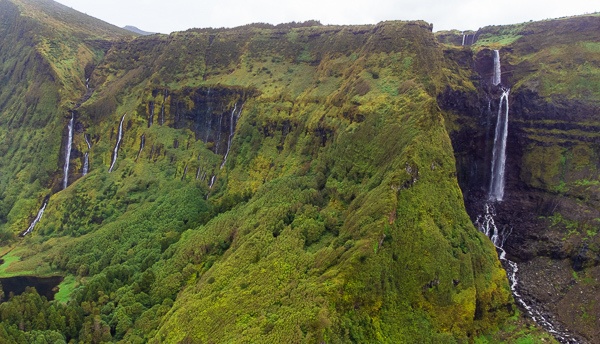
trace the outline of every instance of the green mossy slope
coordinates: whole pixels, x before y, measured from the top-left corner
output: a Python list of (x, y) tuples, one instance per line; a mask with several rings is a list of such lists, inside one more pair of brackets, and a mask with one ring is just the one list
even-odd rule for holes
[[(435, 99), (442, 80), (441, 54), (428, 24), (421, 22), (385, 22), (375, 26), (343, 27), (293, 25), (276, 27), (257, 25), (227, 30), (197, 30), (97, 45), (74, 40), (55, 51), (47, 35), (31, 41), (48, 73), (62, 82), (53, 88), (57, 95), (48, 115), (54, 127), (43, 126), (55, 142), (36, 153), (51, 161), (35, 193), (14, 196), (14, 202), (2, 204), (15, 220), (4, 225), (14, 232), (26, 226), (44, 194), (62, 177), (60, 150), (68, 110), (74, 109), (76, 119), (69, 188), (60, 192), (55, 186), (44, 216), (32, 234), (18, 241), (10, 255), (21, 257), (6, 268), (8, 272), (31, 271), (40, 274), (63, 272), (76, 276), (71, 295), (51, 304), (30, 292), (2, 304), (0, 336), (22, 343), (36, 335), (85, 342), (117, 341), (130, 342), (463, 342), (495, 329), (511, 313), (512, 301), (505, 276), (490, 242), (472, 226), (462, 202), (451, 144)], [(13, 311), (29, 301), (37, 313), (64, 321), (37, 323)], [(123, 137), (113, 173), (109, 173), (122, 117)], [(84, 153), (90, 153), (90, 174), (81, 176)], [(7, 147), (25, 155), (15, 144)], [(78, 56), (71, 63), (63, 55)], [(84, 92), (87, 77), (91, 90)]]

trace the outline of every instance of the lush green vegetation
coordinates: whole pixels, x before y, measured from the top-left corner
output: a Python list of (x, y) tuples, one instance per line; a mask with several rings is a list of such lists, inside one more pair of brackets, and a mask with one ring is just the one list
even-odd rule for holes
[[(0, 0), (2, 91), (0, 95), (0, 135), (2, 142), (0, 185), (0, 239), (8, 254), (0, 268), (2, 276), (25, 273), (68, 275), (51, 303), (32, 290), (0, 303), (0, 338), (14, 342), (282, 342), (535, 342), (546, 336), (509, 317), (515, 311), (505, 276), (490, 242), (470, 224), (456, 179), (455, 159), (446, 129), (461, 126), (442, 116), (435, 99), (447, 82), (466, 93), (476, 90), (467, 71), (449, 68), (428, 25), (422, 22), (388, 22), (373, 26), (350, 27), (295, 25), (271, 27), (259, 24), (230, 30), (198, 30), (126, 40), (121, 31), (83, 20), (74, 25), (69, 10), (53, 10), (50, 3)], [(522, 30), (542, 30), (533, 23), (507, 28), (480, 41), (494, 49), (509, 45), (514, 49), (503, 58), (514, 65), (515, 90), (529, 88), (548, 98), (597, 99), (596, 43), (589, 39), (572, 41), (561, 38), (548, 49), (526, 48), (537, 42)], [(597, 189), (596, 148), (586, 145), (537, 145), (532, 141), (523, 147), (525, 166), (521, 176), (532, 187), (593, 202)], [(70, 110), (76, 110), (76, 127), (69, 188), (60, 191), (65, 130)], [(547, 217), (554, 226), (574, 226), (592, 242), (597, 239), (593, 221), (578, 227), (569, 217)], [(44, 217), (30, 236), (17, 238), (37, 212), (44, 197), (51, 194)], [(572, 60), (576, 77), (557, 68), (573, 48), (585, 55), (588, 64)], [(124, 135), (114, 172), (108, 174), (121, 116), (125, 115)], [(527, 135), (532, 139), (564, 140), (552, 123)], [(89, 175), (82, 177), (83, 154), (88, 152), (85, 134), (91, 143)], [(596, 139), (596, 135), (577, 127), (567, 134)], [(85, 79), (94, 91), (86, 94)], [(462, 47), (451, 53), (468, 54)], [(234, 107), (240, 115), (231, 120)]]

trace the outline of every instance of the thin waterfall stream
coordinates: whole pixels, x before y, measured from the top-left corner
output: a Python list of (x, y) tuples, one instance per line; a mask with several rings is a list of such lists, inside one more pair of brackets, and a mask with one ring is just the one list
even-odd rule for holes
[(111, 173), (117, 160), (118, 152), (122, 139), (123, 133), (123, 124), (126, 114), (124, 114), (121, 119), (119, 126), (118, 133), (117, 141), (113, 152), (113, 158), (108, 172)]
[(219, 169), (223, 169), (227, 161), (228, 156), (230, 151), (232, 139), (234, 135), (237, 121), (243, 109), (243, 103), (240, 108), (236, 116), (236, 114), (237, 104), (236, 103), (232, 112), (231, 111), (230, 126), (230, 132), (228, 137), (227, 148), (222, 162)]
[(68, 138), (65, 155), (65, 161), (63, 170), (64, 174), (63, 181), (63, 189), (66, 189), (68, 185), (68, 178), (70, 163), (70, 159), (73, 140), (74, 115), (73, 111), (71, 114), (71, 118), (68, 125)]
[(20, 234), (21, 238), (32, 232), (35, 227), (42, 217), (46, 208), (48, 201), (48, 196), (44, 201), (42, 205), (42, 206), (38, 212), (37, 216), (35, 218), (26, 230)]
[(86, 153), (84, 155), (84, 162), (83, 166), (82, 175), (85, 176), (88, 174), (89, 170), (89, 156), (91, 149), (91, 144), (89, 140), (87, 135), (84, 134), (85, 141), (88, 149)]

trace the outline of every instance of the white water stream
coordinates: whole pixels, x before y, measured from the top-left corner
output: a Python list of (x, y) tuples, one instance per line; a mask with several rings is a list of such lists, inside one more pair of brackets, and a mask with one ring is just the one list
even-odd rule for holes
[(72, 115), (68, 125), (68, 138), (66, 150), (65, 155), (65, 161), (63, 170), (64, 174), (63, 181), (63, 189), (66, 189), (68, 185), (68, 177), (70, 164), (70, 160), (73, 138), (74, 117), (74, 113), (72, 111), (71, 115)]
[(113, 158), (108, 172), (111, 173), (117, 160), (118, 152), (118, 150), (120, 146), (123, 134), (123, 124), (126, 114), (124, 114), (121, 119), (119, 126), (118, 133), (117, 141), (113, 152)]
[(36, 217), (29, 226), (20, 236), (23, 237), (32, 232), (37, 223), (40, 221), (43, 215), (47, 205), (48, 201), (46, 199), (38, 212), (37, 216)]
[[(516, 301), (534, 321), (544, 328), (562, 343), (579, 343), (576, 339), (563, 331), (559, 330), (555, 324), (551, 323), (538, 307), (525, 301), (518, 290), (519, 281), (517, 276), (518, 268), (517, 263), (507, 258), (504, 246), (507, 237), (512, 233), (512, 229), (500, 228), (495, 224), (496, 210), (496, 205), (504, 200), (506, 155), (506, 148), (508, 133), (509, 97), (510, 89), (503, 89), (499, 104), (498, 115), (495, 132), (488, 199), (484, 205), (483, 214), (477, 217), (475, 224), (492, 242), (499, 252), (499, 258), (505, 267), (510, 284), (510, 288)], [(500, 58), (496, 49), (494, 80), (495, 85), (500, 84)]]

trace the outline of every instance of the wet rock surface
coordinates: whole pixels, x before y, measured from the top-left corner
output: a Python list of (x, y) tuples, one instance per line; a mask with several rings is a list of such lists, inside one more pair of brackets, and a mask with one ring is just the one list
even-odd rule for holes
[[(549, 99), (526, 87), (514, 87), (509, 98), (510, 108), (505, 181), (506, 187), (504, 200), (495, 204), (495, 224), (508, 235), (504, 244), (507, 258), (518, 264), (518, 291), (527, 303), (534, 306), (560, 331), (573, 337), (562, 342), (600, 343), (600, 292), (600, 240), (597, 235), (600, 215), (599, 193), (595, 182), (600, 161), (600, 142), (596, 117), (599, 112), (597, 104), (561, 97)], [(458, 178), (463, 194), (467, 211), (475, 223), (488, 196), (495, 124), (498, 112), (499, 92), (490, 82), (493, 68), (492, 51), (484, 49), (476, 54), (468, 51), (446, 53), (447, 58), (453, 59), (458, 67), (472, 72), (471, 80), (478, 91), (448, 87), (438, 97), (438, 104), (448, 115), (452, 123), (450, 134), (456, 157)], [(523, 66), (503, 65), (502, 69), (509, 77), (503, 79), (503, 83), (513, 84), (518, 80), (511, 75), (524, 75)]]

